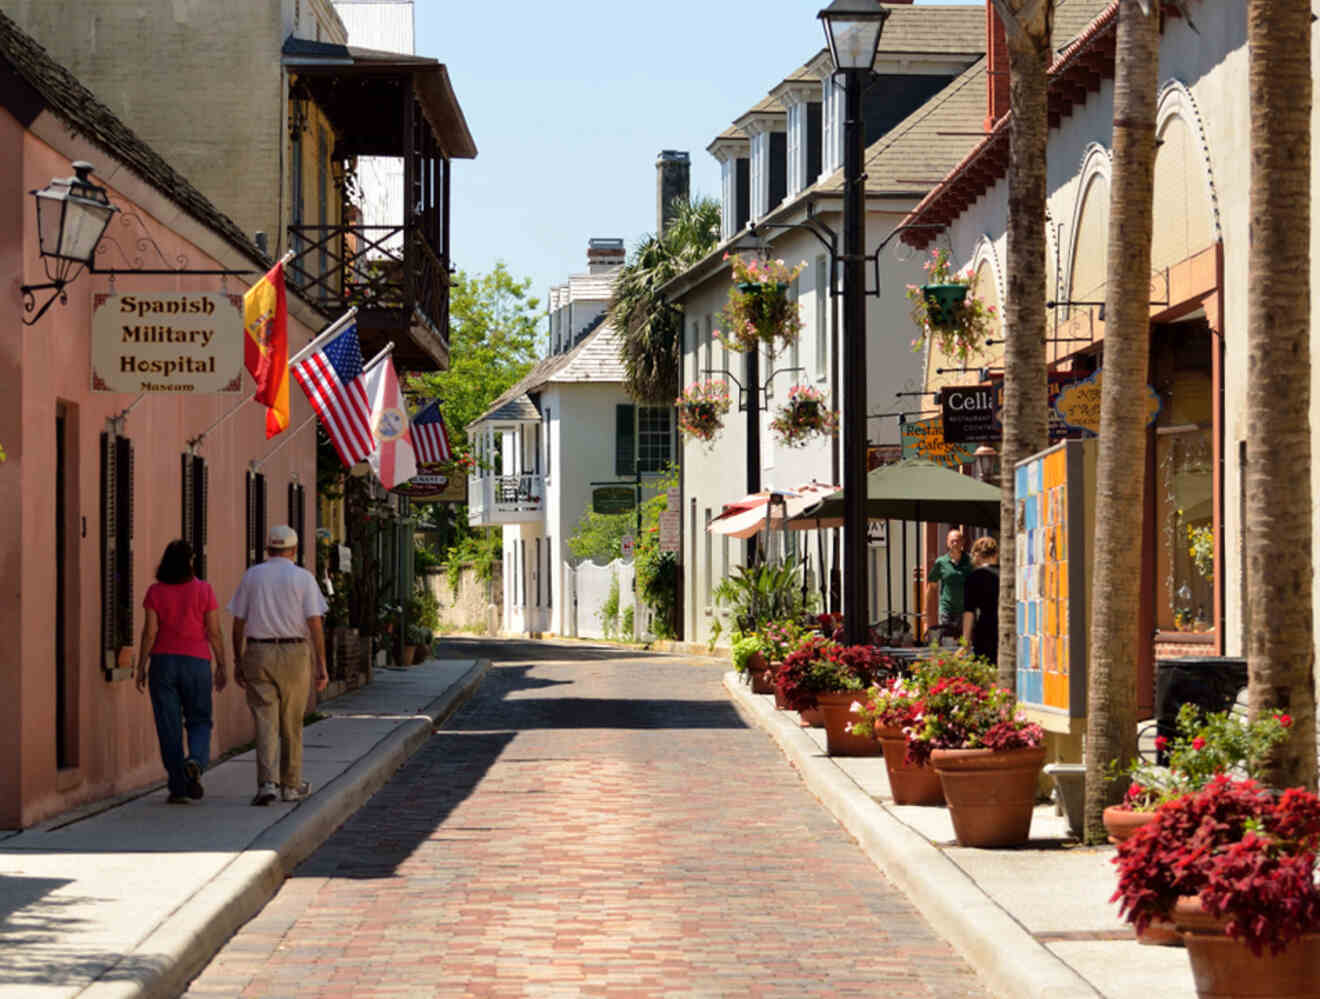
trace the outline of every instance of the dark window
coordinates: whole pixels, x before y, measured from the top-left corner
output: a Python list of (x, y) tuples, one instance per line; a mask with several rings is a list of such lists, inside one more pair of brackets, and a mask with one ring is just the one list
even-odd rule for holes
[(669, 463), (671, 456), (671, 438), (670, 419), (671, 409), (667, 407), (641, 407), (638, 413), (638, 456), (641, 473), (654, 473), (662, 471)]
[(616, 405), (616, 476), (633, 476), (635, 472), (635, 418), (633, 405)]
[(742, 157), (735, 160), (735, 231), (741, 231), (747, 224), (750, 218), (750, 164), (748, 158)]
[(769, 155), (767, 185), (768, 191), (768, 208), (772, 209), (782, 202), (787, 193), (787, 137), (785, 132), (772, 132), (769, 136)]
[(536, 582), (535, 594), (536, 606), (541, 607), (541, 596), (542, 592), (541, 585), (542, 569), (541, 538), (534, 539), (535, 546)]
[(546, 560), (545, 594), (546, 606), (553, 607), (552, 590), (552, 583), (553, 575), (552, 558), (551, 539), (548, 535), (545, 540)]
[(809, 102), (806, 106), (806, 144), (807, 146), (805, 187), (814, 184), (822, 170), (822, 104), (818, 102)]

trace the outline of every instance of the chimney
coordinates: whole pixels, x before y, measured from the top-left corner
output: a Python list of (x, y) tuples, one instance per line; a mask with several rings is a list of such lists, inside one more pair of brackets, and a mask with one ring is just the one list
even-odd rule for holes
[(986, 0), (986, 45), (988, 65), (987, 86), (988, 104), (984, 127), (985, 132), (990, 132), (995, 123), (1009, 111), (1011, 105), (1010, 90), (1009, 61), (1004, 24), (995, 7), (994, 0)]
[(589, 274), (598, 274), (613, 268), (622, 266), (627, 258), (623, 238), (590, 238), (587, 253), (588, 270)]
[(656, 163), (657, 171), (657, 234), (662, 236), (676, 212), (674, 203), (677, 199), (684, 203), (688, 202), (690, 191), (690, 169), (689, 156), (686, 151), (665, 150), (660, 153)]

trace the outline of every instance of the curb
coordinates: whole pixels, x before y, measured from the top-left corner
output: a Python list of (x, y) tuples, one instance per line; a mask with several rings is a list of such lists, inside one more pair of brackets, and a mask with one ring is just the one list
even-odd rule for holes
[(752, 694), (735, 673), (726, 673), (723, 682), (738, 712), (774, 739), (807, 786), (877, 866), (901, 890), (937, 932), (955, 947), (997, 995), (1026, 999), (1095, 999), (1102, 993), (1040, 943), (944, 853), (865, 792), (825, 756), (815, 742), (766, 698)]
[(312, 797), (266, 829), (212, 879), (175, 910), (121, 960), (79, 994), (86, 999), (165, 999), (179, 996), (233, 934), (265, 906), (300, 862), (320, 847), (341, 824), (354, 814), (430, 737), (434, 728), (448, 719), (475, 693), (492, 664), (483, 658), (414, 716), (402, 721), (364, 755)]

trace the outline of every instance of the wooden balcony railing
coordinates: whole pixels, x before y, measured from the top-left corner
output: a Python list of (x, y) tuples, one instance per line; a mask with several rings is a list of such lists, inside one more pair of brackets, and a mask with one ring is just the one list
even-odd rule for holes
[(334, 314), (355, 306), (364, 311), (398, 312), (405, 326), (417, 315), (447, 340), (449, 276), (447, 264), (428, 242), (417, 225), (356, 225), (326, 226), (290, 225), (290, 246), (295, 255), (286, 268), (287, 285)]

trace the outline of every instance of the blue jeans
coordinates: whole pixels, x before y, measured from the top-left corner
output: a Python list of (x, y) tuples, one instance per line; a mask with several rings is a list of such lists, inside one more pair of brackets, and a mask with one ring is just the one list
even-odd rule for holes
[[(210, 660), (178, 654), (151, 654), (148, 678), (150, 694), (163, 764), (167, 770), (169, 791), (173, 795), (186, 795), (189, 782), (183, 768), (187, 759), (194, 760), (203, 771), (208, 766), (212, 727), (212, 681)], [(184, 728), (187, 732), (187, 756), (183, 749)]]

